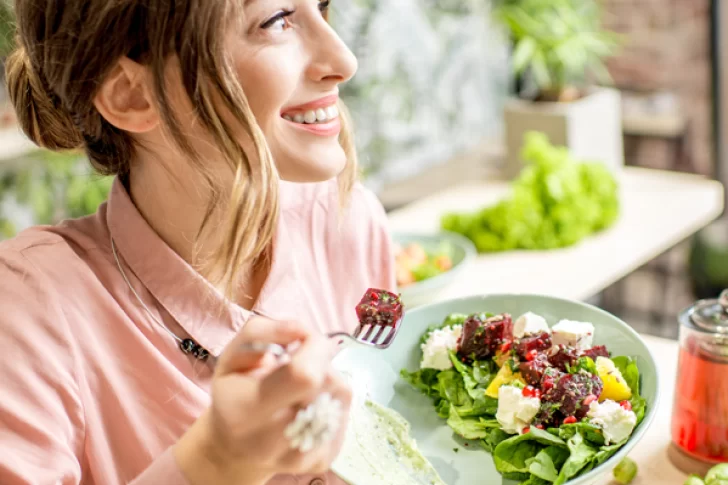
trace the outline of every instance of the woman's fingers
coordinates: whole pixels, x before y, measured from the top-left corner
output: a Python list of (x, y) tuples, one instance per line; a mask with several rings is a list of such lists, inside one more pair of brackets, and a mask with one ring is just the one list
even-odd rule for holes
[[(233, 448), (236, 455), (245, 456), (245, 462), (256, 462), (268, 468), (295, 473), (324, 472), (339, 451), (347, 427), (351, 393), (346, 383), (333, 369), (332, 360), (338, 349), (334, 343), (320, 334), (310, 332), (303, 326), (294, 322), (281, 322), (259, 317), (248, 323), (243, 331), (231, 342), (218, 360), (213, 392), (216, 428), (224, 449)], [(292, 427), (298, 413), (313, 403), (323, 406), (322, 410), (330, 422), (317, 413)], [(284, 358), (276, 358), (267, 349), (269, 344), (276, 344), (287, 349)], [(337, 403), (318, 398), (326, 393), (341, 404), (339, 413)], [(336, 427), (333, 433), (326, 433), (322, 424)]]
[(216, 375), (223, 375), (233, 372), (246, 372), (260, 367), (266, 363), (271, 363), (270, 355), (276, 346), (283, 349), (295, 343), (307, 339), (311, 333), (302, 325), (295, 322), (285, 321), (276, 321), (261, 317), (255, 317), (246, 323), (245, 327), (227, 347), (218, 360), (216, 367)]
[[(337, 375), (330, 373), (326, 376), (324, 384), (317, 396), (323, 393), (329, 393), (334, 400), (341, 402), (341, 414), (336, 417), (336, 421), (328, 424), (338, 427), (331, 441), (318, 444), (314, 449), (304, 451), (292, 449), (289, 440), (285, 439), (278, 442), (279, 446), (276, 454), (279, 460), (287, 469), (304, 470), (308, 473), (320, 473), (326, 471), (333, 460), (339, 452), (344, 440), (348, 421), (349, 411), (352, 396), (349, 386)], [(307, 403), (299, 408), (288, 408), (296, 411), (292, 414), (286, 413), (279, 414), (275, 422), (271, 422), (270, 436), (285, 436), (288, 428), (294, 421), (298, 409), (304, 408), (311, 403)], [(265, 439), (265, 443), (272, 442)]]
[(241, 343), (254, 342), (275, 343), (286, 346), (296, 341), (304, 339), (312, 333), (306, 326), (296, 321), (274, 320), (264, 317), (252, 317), (245, 325), (239, 335), (242, 339)]
[(290, 357), (290, 361), (276, 369), (263, 379), (261, 386), (261, 401), (265, 403), (279, 407), (286, 406), (292, 406), (312, 401), (320, 393), (331, 370), (331, 362), (335, 352), (335, 348), (327, 338), (318, 335), (309, 337)]

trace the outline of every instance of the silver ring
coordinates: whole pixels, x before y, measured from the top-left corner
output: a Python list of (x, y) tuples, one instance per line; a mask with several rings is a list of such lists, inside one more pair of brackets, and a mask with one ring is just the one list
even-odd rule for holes
[(334, 440), (340, 427), (342, 415), (344, 411), (342, 402), (334, 398), (328, 393), (322, 393), (310, 404), (305, 408), (299, 410), (294, 419), (286, 428), (285, 435), (289, 442), (290, 448), (305, 453), (329, 443)]

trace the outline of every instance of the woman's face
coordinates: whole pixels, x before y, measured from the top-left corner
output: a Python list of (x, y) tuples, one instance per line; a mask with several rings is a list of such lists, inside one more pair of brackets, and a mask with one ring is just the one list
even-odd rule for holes
[(346, 164), (346, 156), (338, 140), (341, 127), (337, 106), (339, 84), (350, 79), (357, 69), (357, 60), (325, 20), (329, 0), (246, 0), (241, 31), (230, 32), (225, 41), (231, 54), (238, 77), (257, 121), (264, 134), (282, 179), (297, 182), (311, 182), (327, 180), (339, 174)]

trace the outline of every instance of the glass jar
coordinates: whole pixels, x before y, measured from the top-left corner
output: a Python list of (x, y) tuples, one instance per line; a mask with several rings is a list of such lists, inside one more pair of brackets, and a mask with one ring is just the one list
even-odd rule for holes
[(688, 473), (698, 472), (716, 463), (728, 462), (728, 290), (724, 290), (718, 299), (700, 300), (679, 315), (679, 345), (680, 349), (672, 421), (672, 439), (675, 450), (681, 455), (675, 464)]

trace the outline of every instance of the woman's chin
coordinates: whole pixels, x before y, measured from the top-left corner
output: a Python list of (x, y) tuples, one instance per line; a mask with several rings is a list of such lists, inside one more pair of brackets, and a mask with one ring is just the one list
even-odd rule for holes
[(336, 177), (343, 171), (346, 166), (347, 160), (342, 148), (336, 150), (325, 150), (329, 153), (321, 153), (321, 157), (306, 157), (306, 159), (286, 157), (286, 159), (276, 158), (279, 174), (281, 179), (287, 182), (300, 183), (311, 183), (324, 182), (332, 179)]

